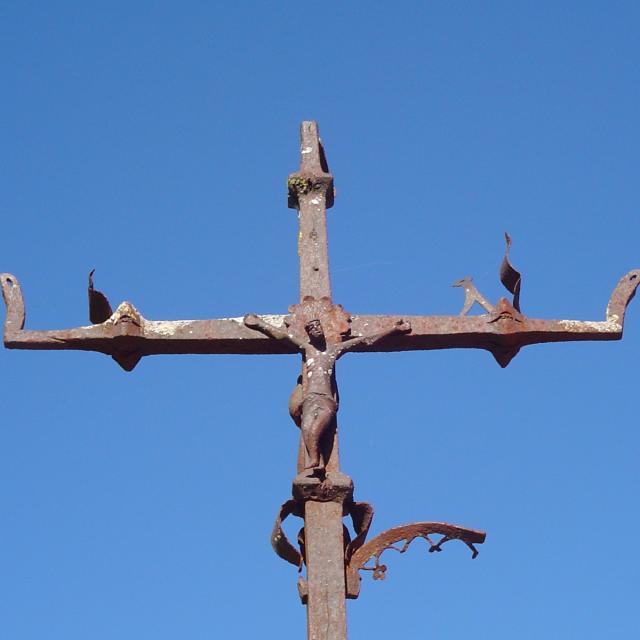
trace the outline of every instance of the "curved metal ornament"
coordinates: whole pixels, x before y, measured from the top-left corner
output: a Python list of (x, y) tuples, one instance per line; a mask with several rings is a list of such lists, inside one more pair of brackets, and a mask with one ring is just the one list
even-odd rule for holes
[(0, 276), (0, 281), (3, 296), (6, 306), (5, 326), (4, 331), (6, 336), (23, 330), (26, 316), (24, 301), (19, 281), (16, 277), (8, 273), (2, 273)]
[(108, 299), (104, 293), (94, 288), (93, 275), (96, 269), (92, 269), (89, 274), (88, 281), (89, 318), (92, 324), (100, 324), (105, 322), (113, 315), (113, 311)]
[(500, 269), (500, 279), (502, 283), (509, 292), (513, 294), (513, 307), (520, 312), (520, 293), (522, 278), (520, 273), (510, 264), (509, 256), (512, 240), (509, 234), (505, 232), (506, 247), (505, 252)]
[[(440, 522), (420, 522), (392, 528), (378, 535), (355, 551), (351, 557), (347, 566), (347, 578), (350, 588), (350, 597), (358, 597), (360, 576), (357, 571), (364, 570), (372, 571), (374, 580), (385, 579), (387, 567), (379, 561), (382, 555), (388, 548), (403, 554), (416, 538), (423, 538), (429, 545), (428, 549), (430, 553), (442, 551), (442, 545), (451, 540), (459, 540), (471, 549), (473, 559), (477, 556), (478, 552), (474, 545), (484, 543), (486, 536), (485, 532)], [(430, 537), (439, 534), (439, 540), (435, 541)], [(373, 559), (373, 566), (366, 565)], [(403, 542), (402, 546), (396, 546), (398, 542)]]
[(281, 507), (278, 513), (271, 535), (271, 545), (277, 555), (284, 560), (298, 567), (298, 571), (302, 571), (303, 559), (303, 554), (291, 544), (282, 528), (282, 522), (292, 513), (298, 517), (302, 517), (301, 507), (299, 502), (293, 499), (285, 502)]

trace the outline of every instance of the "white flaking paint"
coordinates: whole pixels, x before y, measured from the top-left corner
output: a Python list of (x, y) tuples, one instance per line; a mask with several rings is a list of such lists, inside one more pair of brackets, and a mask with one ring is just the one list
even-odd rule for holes
[[(148, 320), (142, 317), (134, 306), (129, 303), (125, 302), (120, 305), (109, 319), (104, 324), (115, 324), (123, 314), (129, 314), (133, 312), (139, 316), (145, 331), (167, 337), (174, 336), (178, 330), (200, 321), (192, 320), (158, 321)], [(284, 326), (285, 315), (259, 315), (266, 322), (276, 327), (280, 327)], [(244, 326), (244, 317), (234, 317), (230, 318), (221, 318), (220, 320), (231, 321)], [(96, 325), (89, 325), (81, 328), (90, 328)], [(193, 335), (193, 331), (189, 330), (188, 333)]]
[(304, 154), (308, 154), (312, 152), (313, 150), (313, 148), (309, 146), (310, 147), (306, 147), (302, 148), (301, 153)]
[(316, 198), (318, 197), (314, 198), (310, 201), (311, 204), (316, 205), (320, 204), (321, 201), (320, 198)]
[(613, 313), (609, 310), (611, 305), (607, 305), (606, 314), (607, 320), (610, 321), (620, 324), (620, 318), (618, 314)]
[[(276, 327), (283, 327), (285, 315), (277, 315), (263, 315), (257, 316), (266, 322)], [(222, 318), (221, 320), (231, 321), (244, 326), (244, 316), (242, 317), (236, 317)]]
[[(169, 321), (147, 321), (145, 323), (145, 330), (165, 336), (173, 336), (180, 329), (191, 324), (193, 321), (189, 320)], [(191, 330), (189, 333), (193, 333)]]
[[(591, 321), (561, 320), (558, 321), (563, 327), (571, 331), (580, 331), (585, 332), (591, 330), (603, 333), (609, 333), (618, 331), (620, 327), (618, 323), (612, 319), (603, 322)], [(613, 316), (617, 321), (617, 316)]]
[(127, 301), (123, 301), (116, 309), (110, 317), (106, 320), (104, 324), (116, 324), (124, 314), (125, 315), (139, 318), (142, 327), (147, 322), (133, 304)]

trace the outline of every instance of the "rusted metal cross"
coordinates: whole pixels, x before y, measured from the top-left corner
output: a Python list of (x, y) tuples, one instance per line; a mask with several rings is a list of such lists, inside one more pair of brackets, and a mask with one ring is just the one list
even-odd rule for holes
[[(625, 309), (640, 282), (640, 270), (631, 271), (620, 280), (613, 292), (602, 321), (546, 320), (526, 318), (519, 308), (521, 277), (509, 262), (510, 237), (500, 271), (500, 279), (513, 296), (511, 303), (503, 297), (494, 306), (477, 290), (468, 277), (454, 283), (466, 292), (461, 314), (454, 316), (371, 316), (350, 314), (331, 300), (325, 210), (333, 205), (333, 183), (315, 121), (301, 125), (301, 167), (288, 178), (289, 206), (299, 211), (300, 300), (286, 314), (189, 321), (154, 321), (145, 319), (130, 302), (121, 303), (114, 312), (107, 298), (93, 287), (93, 271), (89, 277), (90, 326), (50, 331), (24, 331), (25, 309), (19, 281), (11, 274), (0, 275), (3, 294), (7, 307), (4, 340), (8, 349), (72, 349), (106, 353), (128, 372), (132, 370), (143, 356), (158, 354), (302, 354), (302, 373), (289, 401), (291, 417), (302, 430), (297, 475), (293, 482), (292, 498), (281, 506), (272, 534), (272, 545), (279, 556), (306, 571), (306, 579), (298, 578), (299, 595), (307, 607), (308, 638), (315, 640), (341, 640), (346, 638), (346, 598), (356, 598), (360, 590), (360, 570), (372, 570), (374, 579), (384, 578), (386, 567), (379, 560), (387, 548), (403, 553), (415, 538), (425, 539), (430, 552), (440, 551), (443, 543), (458, 538), (476, 554), (475, 545), (485, 541), (485, 533), (441, 522), (419, 522), (391, 529), (366, 541), (374, 510), (366, 503), (354, 501), (352, 480), (340, 471), (336, 419), (338, 404), (335, 362), (348, 351), (396, 351), (478, 347), (489, 351), (504, 368), (523, 346), (536, 343), (582, 340), (614, 340), (622, 338)], [(305, 519), (296, 547), (284, 534), (281, 521), (293, 514)], [(476, 302), (487, 312), (476, 316), (466, 315)], [(353, 540), (342, 522), (350, 515), (354, 531)]]

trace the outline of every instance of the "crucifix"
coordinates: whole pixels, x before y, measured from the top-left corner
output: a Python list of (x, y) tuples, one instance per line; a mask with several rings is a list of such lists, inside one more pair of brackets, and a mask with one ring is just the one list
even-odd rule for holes
[[(501, 298), (494, 306), (477, 289), (469, 276), (454, 283), (466, 294), (460, 314), (449, 316), (353, 315), (332, 300), (329, 274), (326, 215), (334, 200), (333, 182), (315, 121), (306, 121), (301, 124), (301, 162), (299, 171), (288, 177), (288, 205), (299, 212), (300, 300), (281, 315), (248, 314), (243, 317), (202, 320), (155, 321), (144, 318), (130, 302), (122, 302), (114, 311), (106, 295), (94, 288), (93, 271), (89, 274), (89, 326), (60, 330), (36, 331), (24, 329), (25, 309), (21, 286), (14, 275), (0, 274), (0, 282), (7, 309), (4, 332), (5, 347), (17, 349), (97, 351), (111, 356), (125, 371), (132, 371), (143, 356), (158, 354), (302, 354), (302, 370), (289, 400), (289, 413), (301, 432), (296, 474), (292, 484), (292, 496), (279, 509), (270, 539), (277, 555), (299, 568), (298, 593), (307, 610), (307, 633), (310, 640), (346, 640), (346, 599), (359, 597), (362, 570), (372, 571), (374, 579), (383, 579), (387, 568), (380, 560), (387, 549), (404, 553), (415, 539), (425, 540), (429, 552), (441, 552), (443, 543), (456, 539), (467, 545), (475, 558), (478, 545), (485, 541), (485, 532), (446, 523), (424, 521), (398, 526), (367, 540), (374, 509), (366, 502), (355, 502), (353, 480), (340, 470), (337, 424), (339, 402), (335, 362), (349, 352), (381, 352), (459, 348), (487, 349), (502, 367), (506, 367), (523, 346), (537, 343), (586, 340), (616, 340), (622, 337), (625, 310), (640, 283), (640, 270), (631, 271), (620, 279), (611, 296), (603, 320), (593, 321), (535, 319), (526, 317), (520, 309), (521, 274), (511, 265), (509, 254), (512, 239), (506, 234), (506, 251), (500, 267), (500, 279), (513, 298)], [(295, 544), (284, 533), (282, 521), (292, 514), (305, 521)], [(475, 303), (482, 307), (484, 314), (468, 315)], [(343, 522), (348, 515), (352, 523), (353, 537)]]

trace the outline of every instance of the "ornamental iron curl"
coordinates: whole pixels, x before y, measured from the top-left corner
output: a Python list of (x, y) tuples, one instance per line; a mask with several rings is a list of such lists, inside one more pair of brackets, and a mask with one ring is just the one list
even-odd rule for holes
[[(485, 532), (440, 522), (418, 522), (399, 526), (389, 529), (378, 535), (355, 551), (349, 560), (347, 566), (347, 582), (349, 586), (349, 595), (353, 598), (357, 597), (361, 578), (358, 574), (359, 570), (373, 571), (373, 580), (381, 580), (386, 577), (387, 565), (381, 564), (380, 559), (383, 553), (388, 550), (395, 550), (401, 554), (405, 553), (413, 541), (417, 538), (424, 539), (429, 545), (428, 552), (433, 553), (442, 551), (442, 545), (451, 540), (459, 540), (469, 547), (472, 552), (472, 559), (479, 555), (475, 545), (484, 543), (486, 536)], [(431, 535), (440, 535), (440, 539), (436, 541), (432, 540)], [(396, 546), (397, 542), (404, 542), (401, 547)], [(372, 567), (367, 565), (372, 559), (374, 563)]]
[[(386, 530), (369, 541), (365, 542), (374, 514), (373, 506), (365, 502), (355, 502), (347, 500), (344, 504), (344, 513), (351, 518), (356, 537), (351, 541), (347, 527), (343, 527), (345, 546), (346, 597), (354, 600), (359, 596), (361, 578), (358, 571), (372, 571), (373, 580), (383, 580), (386, 576), (387, 566), (379, 561), (386, 550), (394, 550), (403, 555), (416, 538), (424, 539), (428, 544), (428, 553), (442, 552), (442, 545), (451, 540), (460, 540), (471, 550), (473, 559), (479, 554), (475, 546), (484, 543), (486, 536), (485, 532), (440, 522), (420, 522), (399, 526)], [(299, 531), (297, 537), (298, 549), (289, 541), (282, 527), (283, 521), (291, 514), (302, 518), (304, 513), (304, 501), (293, 499), (284, 503), (279, 510), (271, 535), (271, 544), (276, 554), (282, 559), (297, 567), (300, 574), (306, 562), (304, 526)], [(306, 580), (300, 576), (298, 585), (301, 598), (304, 603), (308, 593)], [(431, 538), (435, 535), (439, 536), (438, 541)], [(400, 547), (396, 544), (400, 542), (404, 542)], [(373, 567), (368, 565), (373, 559)]]

